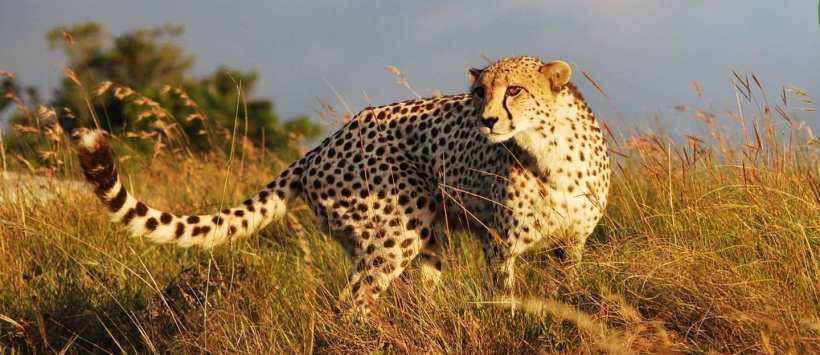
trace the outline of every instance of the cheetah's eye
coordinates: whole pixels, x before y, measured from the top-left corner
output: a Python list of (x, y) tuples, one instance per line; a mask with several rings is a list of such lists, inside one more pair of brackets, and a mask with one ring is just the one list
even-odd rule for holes
[(515, 96), (519, 94), (521, 92), (522, 88), (519, 86), (509, 86), (506, 91), (507, 95), (510, 96)]
[(480, 87), (476, 87), (473, 91), (473, 94), (476, 98), (481, 99), (485, 98), (484, 97), (485, 91), (483, 87), (479, 86)]

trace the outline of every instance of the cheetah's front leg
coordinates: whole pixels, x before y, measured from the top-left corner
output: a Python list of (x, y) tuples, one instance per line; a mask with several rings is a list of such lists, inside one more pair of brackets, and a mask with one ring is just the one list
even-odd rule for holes
[(492, 238), (490, 233), (484, 231), (482, 241), (482, 246), (488, 268), (492, 274), (493, 287), (499, 288), (500, 287), (508, 291), (512, 289), (514, 285), (515, 275), (515, 264), (518, 254), (511, 253), (510, 249), (496, 241)]
[(513, 289), (515, 278), (515, 262), (518, 256), (517, 254), (510, 253), (506, 253), (502, 262), (499, 269), (499, 276), (502, 277), (503, 284), (504, 290), (510, 291)]
[(584, 237), (579, 237), (570, 241), (556, 249), (556, 257), (561, 265), (561, 270), (563, 274), (563, 285), (570, 289), (576, 289), (579, 283), (579, 269), (582, 259), (586, 238)]

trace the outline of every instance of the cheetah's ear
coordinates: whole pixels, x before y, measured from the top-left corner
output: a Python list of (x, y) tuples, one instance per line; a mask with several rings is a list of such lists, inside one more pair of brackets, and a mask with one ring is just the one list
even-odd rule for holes
[(561, 60), (555, 60), (543, 65), (539, 68), (539, 72), (543, 74), (549, 81), (553, 92), (560, 91), (570, 80), (572, 74), (572, 70), (569, 64)]
[(470, 84), (475, 83), (479, 76), (481, 75), (482, 71), (481, 69), (473, 68), (469, 68), (468, 71), (468, 75), (470, 79)]

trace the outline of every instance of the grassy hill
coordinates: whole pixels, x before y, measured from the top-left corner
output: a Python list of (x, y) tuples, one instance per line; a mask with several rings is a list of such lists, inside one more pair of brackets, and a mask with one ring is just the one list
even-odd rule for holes
[[(607, 214), (586, 247), (577, 288), (557, 285), (553, 262), (545, 251), (526, 255), (515, 291), (509, 295), (491, 287), (478, 240), (467, 233), (445, 233), (444, 276), (440, 289), (428, 290), (418, 286), (418, 269), (410, 267), (408, 277), (392, 285), (368, 322), (353, 324), (335, 315), (333, 306), (351, 267), (338, 244), (319, 233), (314, 217), (304, 205), (296, 204), (285, 222), (275, 224), (253, 238), (209, 252), (198, 249), (182, 250), (126, 238), (123, 228), (109, 225), (103, 209), (90, 191), (61, 189), (43, 201), (20, 199), (0, 203), (0, 347), (10, 351), (225, 353), (536, 353), (541, 352), (684, 353), (816, 353), (820, 351), (820, 144), (795, 118), (782, 116), (796, 110), (784, 105), (771, 107), (749, 98), (747, 116), (734, 114), (741, 126), (731, 136), (708, 121), (726, 119), (696, 110), (693, 115), (708, 122), (709, 137), (672, 137), (652, 133), (609, 137), (614, 173)], [(122, 143), (117, 147), (121, 173), (134, 194), (154, 206), (179, 213), (209, 212), (226, 203), (237, 203), (271, 179), (284, 164), (238, 143), (236, 154), (186, 155), (161, 151), (153, 157), (134, 157)], [(65, 146), (56, 145), (54, 155), (63, 163), (55, 174), (63, 179), (81, 179), (77, 162)], [(8, 153), (9, 169), (44, 174)], [(788, 119), (792, 120), (785, 130), (773, 128)]]

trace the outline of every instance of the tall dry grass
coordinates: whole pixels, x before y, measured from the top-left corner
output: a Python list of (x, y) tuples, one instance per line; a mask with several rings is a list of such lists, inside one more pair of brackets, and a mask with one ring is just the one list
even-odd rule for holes
[[(734, 75), (739, 110), (724, 114), (678, 106), (679, 112), (704, 122), (708, 135), (675, 137), (658, 132), (614, 133), (608, 127), (614, 174), (607, 215), (589, 242), (576, 287), (557, 284), (553, 262), (546, 251), (532, 253), (523, 260), (521, 276), (512, 295), (491, 287), (477, 240), (466, 233), (449, 234), (443, 253), (445, 267), (442, 287), (432, 290), (419, 287), (420, 276), (414, 267), (390, 288), (369, 320), (356, 324), (335, 316), (334, 305), (351, 265), (338, 245), (319, 233), (314, 217), (303, 205), (295, 205), (287, 219), (250, 239), (212, 251), (184, 250), (125, 239), (123, 229), (108, 224), (103, 209), (89, 191), (55, 189), (54, 196), (0, 203), (0, 346), (9, 352), (334, 353), (536, 353), (561, 352), (584, 353), (813, 353), (820, 352), (820, 177), (819, 141), (799, 117), (812, 114), (813, 104), (804, 92), (790, 87), (776, 100), (768, 99), (756, 78)], [(233, 149), (202, 156), (184, 150), (184, 138), (167, 139), (169, 125), (157, 127), (157, 133), (132, 136), (152, 142), (155, 154), (149, 159), (135, 156), (123, 136), (116, 147), (121, 173), (133, 193), (155, 206), (180, 213), (213, 210), (227, 202), (237, 202), (271, 179), (284, 164), (242, 143), (236, 129), (226, 139)], [(78, 167), (58, 126), (47, 124), (53, 113), (47, 108), (30, 110), (31, 122), (18, 130), (42, 139), (39, 164), (23, 155), (3, 149), (3, 169), (79, 180)], [(732, 121), (729, 131), (719, 128)]]

